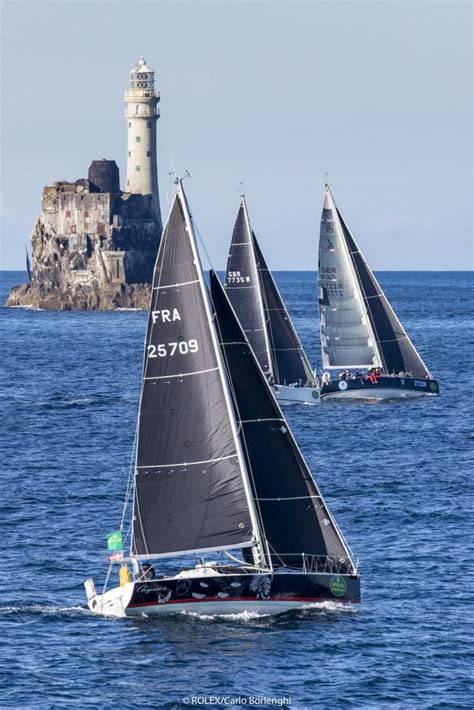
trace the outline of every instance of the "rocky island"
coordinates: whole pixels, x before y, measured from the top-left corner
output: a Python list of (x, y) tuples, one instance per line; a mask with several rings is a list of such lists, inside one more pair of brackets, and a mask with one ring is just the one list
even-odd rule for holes
[(130, 73), (130, 88), (125, 94), (128, 134), (127, 190), (121, 191), (118, 166), (111, 160), (94, 160), (90, 165), (87, 179), (80, 178), (74, 182), (61, 181), (45, 187), (42, 194), (41, 211), (32, 231), (30, 282), (11, 289), (6, 306), (29, 306), (51, 310), (109, 310), (119, 308), (148, 308), (153, 268), (162, 230), (157, 178), (156, 125), (159, 115), (159, 95), (154, 88), (154, 73), (142, 58)]

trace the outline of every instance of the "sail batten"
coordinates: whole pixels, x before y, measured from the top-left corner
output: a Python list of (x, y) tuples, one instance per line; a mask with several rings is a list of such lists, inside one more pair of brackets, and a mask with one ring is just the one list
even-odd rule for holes
[(254, 546), (256, 538), (254, 516), (250, 509), (253, 504), (244, 478), (246, 474), (234, 419), (234, 414), (224, 382), (225, 375), (189, 214), (184, 193), (179, 185), (163, 235), (156, 262), (145, 348), (143, 379), (140, 403), (134, 491), (131, 555), (138, 559), (186, 554), (191, 552)]

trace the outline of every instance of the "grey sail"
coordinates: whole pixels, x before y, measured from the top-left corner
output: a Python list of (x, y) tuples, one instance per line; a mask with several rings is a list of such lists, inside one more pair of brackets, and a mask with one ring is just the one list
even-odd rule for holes
[(254, 249), (253, 241), (245, 199), (242, 197), (234, 227), (230, 248), (225, 279), (225, 288), (228, 296), (264, 373), (273, 375), (271, 358), (262, 297)]
[(328, 187), (326, 186), (320, 233), (318, 275), (319, 305), (321, 330), (322, 359), (324, 368), (338, 367), (365, 367), (381, 365), (370, 321), (335, 205)]
[(242, 439), (254, 496), (261, 518), (264, 534), (274, 567), (289, 566), (301, 568), (305, 566), (308, 556), (332, 561), (339, 572), (352, 570), (350, 555), (341, 535), (301, 454), (284, 417), (245, 337), (238, 319), (215, 273), (211, 271), (211, 291), (221, 344), (240, 422)]
[(137, 449), (131, 554), (136, 557), (176, 555), (190, 552), (250, 546), (254, 539), (248, 492), (245, 485), (233, 410), (229, 397), (218, 344), (211, 320), (210, 308), (185, 197), (179, 186), (161, 241), (154, 272), (153, 287), (146, 339)]
[(309, 362), (275, 282), (272, 274), (267, 265), (254, 233), (252, 234), (257, 265), (263, 297), (264, 310), (275, 382), (279, 384), (291, 384), (299, 382), (308, 385), (312, 383), (314, 378)]

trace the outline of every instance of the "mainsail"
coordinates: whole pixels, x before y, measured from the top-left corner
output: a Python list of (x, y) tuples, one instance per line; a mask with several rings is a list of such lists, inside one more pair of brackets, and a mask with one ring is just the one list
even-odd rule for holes
[(326, 186), (321, 229), (319, 256), (319, 294), (323, 363), (324, 367), (360, 367), (374, 365), (380, 366), (386, 373), (410, 372), (414, 377), (425, 377), (429, 374), (427, 369), (394, 312), (335, 204), (328, 186)]
[(253, 242), (263, 296), (264, 310), (266, 317), (266, 323), (275, 380), (278, 384), (290, 384), (298, 382), (305, 384), (311, 384), (314, 378), (309, 362), (272, 275), (266, 263), (254, 233), (252, 233)]
[(287, 565), (301, 568), (305, 566), (307, 556), (328, 558), (351, 567), (350, 554), (335, 523), (328, 510), (259, 366), (233, 309), (215, 273), (211, 271), (211, 293), (221, 343), (239, 419), (241, 435), (256, 504), (260, 513), (265, 537), (274, 567)]
[(146, 338), (143, 380), (140, 406), (133, 508), (131, 554), (137, 558), (156, 557), (253, 545), (257, 536), (255, 510), (235, 421), (235, 416), (212, 318), (211, 309), (194, 238), (193, 228), (182, 186), (178, 183), (178, 190), (162, 237), (155, 267), (150, 311)]
[(323, 367), (367, 367), (380, 364), (375, 342), (363, 299), (334, 203), (328, 187), (326, 187), (321, 223), (318, 274), (319, 300)]
[(245, 200), (242, 196), (233, 232), (225, 279), (225, 286), (230, 300), (240, 320), (244, 331), (265, 374), (274, 376), (272, 365), (261, 290), (254, 249), (252, 234)]

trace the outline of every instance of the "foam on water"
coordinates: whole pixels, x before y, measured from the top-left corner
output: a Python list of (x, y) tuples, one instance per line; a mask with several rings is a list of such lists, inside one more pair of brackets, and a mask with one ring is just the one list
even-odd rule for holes
[(197, 612), (193, 612), (182, 610), (178, 614), (185, 616), (198, 619), (204, 621), (233, 620), (231, 621), (246, 622), (261, 618), (267, 618), (271, 616), (270, 614), (260, 613), (256, 612), (244, 611), (238, 613), (208, 614), (204, 614)]

